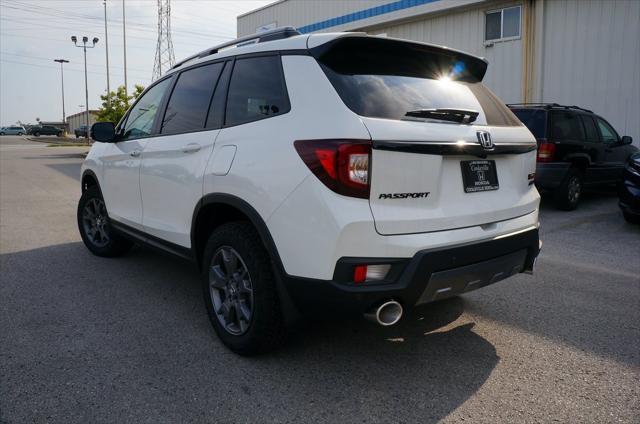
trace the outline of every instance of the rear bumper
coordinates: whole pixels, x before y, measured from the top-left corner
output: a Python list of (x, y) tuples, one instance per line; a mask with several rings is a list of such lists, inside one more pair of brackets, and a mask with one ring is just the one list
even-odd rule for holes
[(539, 189), (548, 190), (552, 190), (558, 188), (564, 179), (571, 165), (568, 163), (556, 162), (558, 163), (539, 163), (536, 165), (535, 184)]
[[(393, 299), (401, 303), (405, 309), (410, 309), (414, 306), (446, 298), (477, 289), (502, 280), (518, 273), (532, 270), (536, 258), (540, 250), (538, 229), (532, 229), (527, 231), (482, 242), (438, 249), (429, 249), (420, 251), (411, 258), (404, 259), (364, 258), (343, 258), (338, 262), (333, 280), (327, 281), (287, 276), (284, 280), (292, 300), (302, 314), (313, 317), (361, 314), (389, 299)], [(355, 285), (348, 280), (356, 263), (392, 263), (392, 269), (390, 273), (392, 281), (374, 285)]]

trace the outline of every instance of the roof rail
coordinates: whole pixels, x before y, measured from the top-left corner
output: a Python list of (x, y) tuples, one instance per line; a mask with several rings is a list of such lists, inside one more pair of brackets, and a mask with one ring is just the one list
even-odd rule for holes
[(218, 53), (222, 49), (234, 46), (240, 47), (245, 45), (277, 40), (287, 38), (301, 34), (295, 27), (289, 26), (277, 28), (267, 31), (246, 36), (235, 39), (215, 46), (200, 52), (185, 59), (175, 64), (171, 69), (175, 69), (190, 61)]
[(581, 110), (586, 112), (593, 113), (593, 111), (574, 105), (570, 106), (566, 105), (561, 105), (557, 103), (511, 103), (507, 104), (508, 107), (517, 106), (533, 107), (538, 106), (543, 106), (546, 108), (554, 108), (574, 109)]

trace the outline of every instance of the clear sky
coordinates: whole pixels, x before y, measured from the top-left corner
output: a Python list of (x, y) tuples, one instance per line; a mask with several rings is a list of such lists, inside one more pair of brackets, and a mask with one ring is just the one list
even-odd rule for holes
[[(106, 67), (103, 0), (0, 0), (0, 125), (5, 126), (16, 122), (35, 123), (37, 118), (46, 121), (62, 120), (61, 82), (60, 65), (52, 60), (60, 57), (71, 61), (64, 67), (66, 116), (82, 111), (85, 103), (83, 61), (83, 49), (74, 47), (70, 39), (72, 35), (100, 38), (97, 47), (87, 51), (89, 98), (90, 109), (97, 109), (101, 103), (98, 95), (106, 93)], [(221, 0), (171, 0), (171, 20), (173, 45), (177, 61), (213, 45), (236, 37), (236, 16), (274, 1), (270, 0), (253, 1), (247, 0), (225, 1)], [(157, 38), (157, 15), (156, 0), (125, 0), (126, 10), (127, 56), (127, 74), (129, 90), (137, 83), (146, 86), (151, 82)], [(122, 0), (107, 0), (110, 78), (111, 91), (124, 82), (123, 51)]]

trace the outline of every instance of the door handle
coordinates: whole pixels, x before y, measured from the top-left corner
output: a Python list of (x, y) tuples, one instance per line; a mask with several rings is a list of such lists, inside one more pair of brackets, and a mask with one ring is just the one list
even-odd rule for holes
[(136, 150), (130, 152), (130, 156), (135, 157), (136, 157), (140, 156), (141, 152), (142, 151)]
[(202, 147), (198, 144), (194, 143), (191, 143), (184, 146), (183, 145), (182, 151), (185, 153), (193, 153), (198, 152), (201, 148)]

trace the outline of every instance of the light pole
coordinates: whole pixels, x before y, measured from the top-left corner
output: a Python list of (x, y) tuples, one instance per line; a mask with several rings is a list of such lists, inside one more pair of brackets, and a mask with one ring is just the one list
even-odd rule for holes
[(122, 0), (122, 7), (123, 29), (123, 39), (124, 61), (124, 83), (125, 93), (125, 97), (126, 99), (128, 95), (127, 86), (127, 63), (126, 58), (127, 60), (126, 49), (126, 29), (125, 6), (125, 0)]
[(85, 83), (85, 106), (86, 115), (85, 120), (87, 131), (85, 138), (88, 138), (89, 128), (89, 117), (88, 94), (87, 67), (86, 52), (86, 48), (94, 48), (99, 40), (97, 37), (94, 37), (92, 41), (93, 44), (91, 46), (87, 46), (87, 42), (89, 41), (87, 36), (82, 36), (82, 45), (78, 45), (78, 40), (76, 36), (72, 36), (71, 39), (75, 46), (78, 47), (83, 48), (84, 54), (84, 61)]
[(104, 8), (105, 30), (105, 34), (106, 56), (106, 66), (107, 88), (107, 104), (110, 105), (110, 89), (109, 66), (109, 59), (108, 38), (107, 17), (107, 13), (106, 0), (104, 0), (103, 3)]
[(60, 63), (61, 73), (62, 98), (62, 104), (63, 122), (66, 129), (66, 117), (65, 111), (64, 90), (64, 81), (63, 64), (65, 63), (69, 63), (69, 61), (64, 59), (54, 59), (54, 61)]

